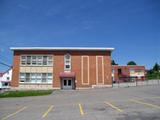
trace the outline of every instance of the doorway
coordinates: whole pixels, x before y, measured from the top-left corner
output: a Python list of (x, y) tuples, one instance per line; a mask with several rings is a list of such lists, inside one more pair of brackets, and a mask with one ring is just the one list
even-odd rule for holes
[(61, 81), (61, 88), (66, 90), (70, 90), (75, 88), (74, 85), (75, 87), (74, 79), (72, 78), (62, 78)]

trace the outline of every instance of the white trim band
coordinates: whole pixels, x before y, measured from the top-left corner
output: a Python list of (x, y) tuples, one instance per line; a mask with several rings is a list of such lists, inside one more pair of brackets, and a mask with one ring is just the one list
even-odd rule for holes
[(40, 50), (53, 50), (58, 51), (69, 50), (76, 51), (74, 50), (79, 51), (87, 51), (85, 50), (94, 51), (113, 51), (114, 49), (115, 48), (106, 47), (108, 48), (102, 47), (10, 47), (10, 49), (14, 51), (15, 50), (23, 50), (21, 51), (25, 50), (29, 50), (27, 51), (33, 50), (31, 51)]
[[(89, 73), (89, 56), (85, 56), (81, 56), (81, 73), (82, 85), (89, 85), (89, 77), (90, 73), (89, 75), (90, 71)], [(87, 63), (88, 65), (85, 67), (88, 67), (87, 69), (87, 73), (88, 81), (86, 82), (84, 82), (83, 77), (83, 71), (84, 73), (83, 68), (84, 63), (83, 65), (84, 61), (83, 63), (84, 60), (82, 60), (86, 57), (87, 59)]]

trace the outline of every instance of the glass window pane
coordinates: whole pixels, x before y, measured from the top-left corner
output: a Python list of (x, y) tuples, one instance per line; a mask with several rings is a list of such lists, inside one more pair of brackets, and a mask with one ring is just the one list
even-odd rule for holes
[(43, 65), (47, 65), (47, 56), (43, 56)]
[(65, 64), (70, 64), (70, 61), (65, 61)]
[(53, 65), (53, 62), (52, 61), (48, 61), (48, 65)]
[(64, 70), (70, 70), (71, 68), (71, 56), (68, 54), (67, 53), (64, 57)]
[(36, 76), (37, 80), (37, 83), (41, 83), (42, 79), (42, 77), (41, 73), (37, 73), (37, 78)]
[(27, 65), (30, 65), (31, 63), (31, 56), (27, 56)]
[(26, 82), (30, 82), (30, 73), (26, 73)]
[(69, 69), (70, 67), (70, 65), (66, 65), (66, 68)]
[(36, 74), (35, 73), (31, 73), (31, 83), (36, 83)]
[(48, 77), (52, 77), (52, 73), (48, 73)]
[(48, 73), (47, 82), (48, 83), (52, 83), (53, 78), (52, 73)]
[(42, 65), (42, 56), (38, 56), (37, 59), (38, 59), (37, 62), (38, 65)]
[(26, 59), (26, 56), (21, 56), (21, 59)]
[(25, 74), (24, 73), (20, 73), (20, 82), (25, 82)]
[(65, 54), (65, 59), (70, 59), (70, 55), (68, 53), (66, 56)]
[(36, 65), (36, 56), (32, 56), (32, 65)]
[(21, 65), (25, 65), (26, 63), (26, 56), (21, 56)]
[(67, 84), (67, 81), (65, 79), (64, 81), (64, 86), (68, 85)]
[(48, 60), (51, 60), (51, 62), (53, 58), (52, 57), (52, 56), (48, 56)]
[(68, 80), (68, 86), (71, 86), (71, 80)]
[(47, 78), (46, 73), (42, 73), (42, 82), (46, 82)]

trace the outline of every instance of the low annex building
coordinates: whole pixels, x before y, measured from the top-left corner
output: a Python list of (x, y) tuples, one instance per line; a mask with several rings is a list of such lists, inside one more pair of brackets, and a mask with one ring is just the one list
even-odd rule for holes
[(13, 52), (13, 69), (12, 80), (11, 84), (12, 88), (31, 89), (50, 89), (48, 88), (57, 89), (79, 89), (83, 88), (104, 87), (108, 87), (112, 86), (112, 75), (111, 56), (111, 52), (115, 49), (113, 48), (100, 48), (78, 47), (70, 47), (66, 48), (62, 47), (12, 47), (11, 49)]
[(123, 82), (131, 80), (145, 80), (145, 66), (133, 65), (120, 66), (118, 65), (113, 65), (112, 68), (112, 76), (113, 82)]

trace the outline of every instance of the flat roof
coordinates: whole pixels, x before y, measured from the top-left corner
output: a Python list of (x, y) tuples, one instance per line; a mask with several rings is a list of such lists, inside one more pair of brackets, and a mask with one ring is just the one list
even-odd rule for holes
[(110, 48), (106, 47), (108, 48), (104, 47), (10, 47), (11, 50), (15, 51), (16, 50), (21, 51), (25, 50), (26, 51), (33, 51), (44, 50), (48, 50), (61, 51), (66, 50), (79, 51), (83, 51), (87, 50), (92, 51), (113, 51), (114, 49), (115, 48)]

